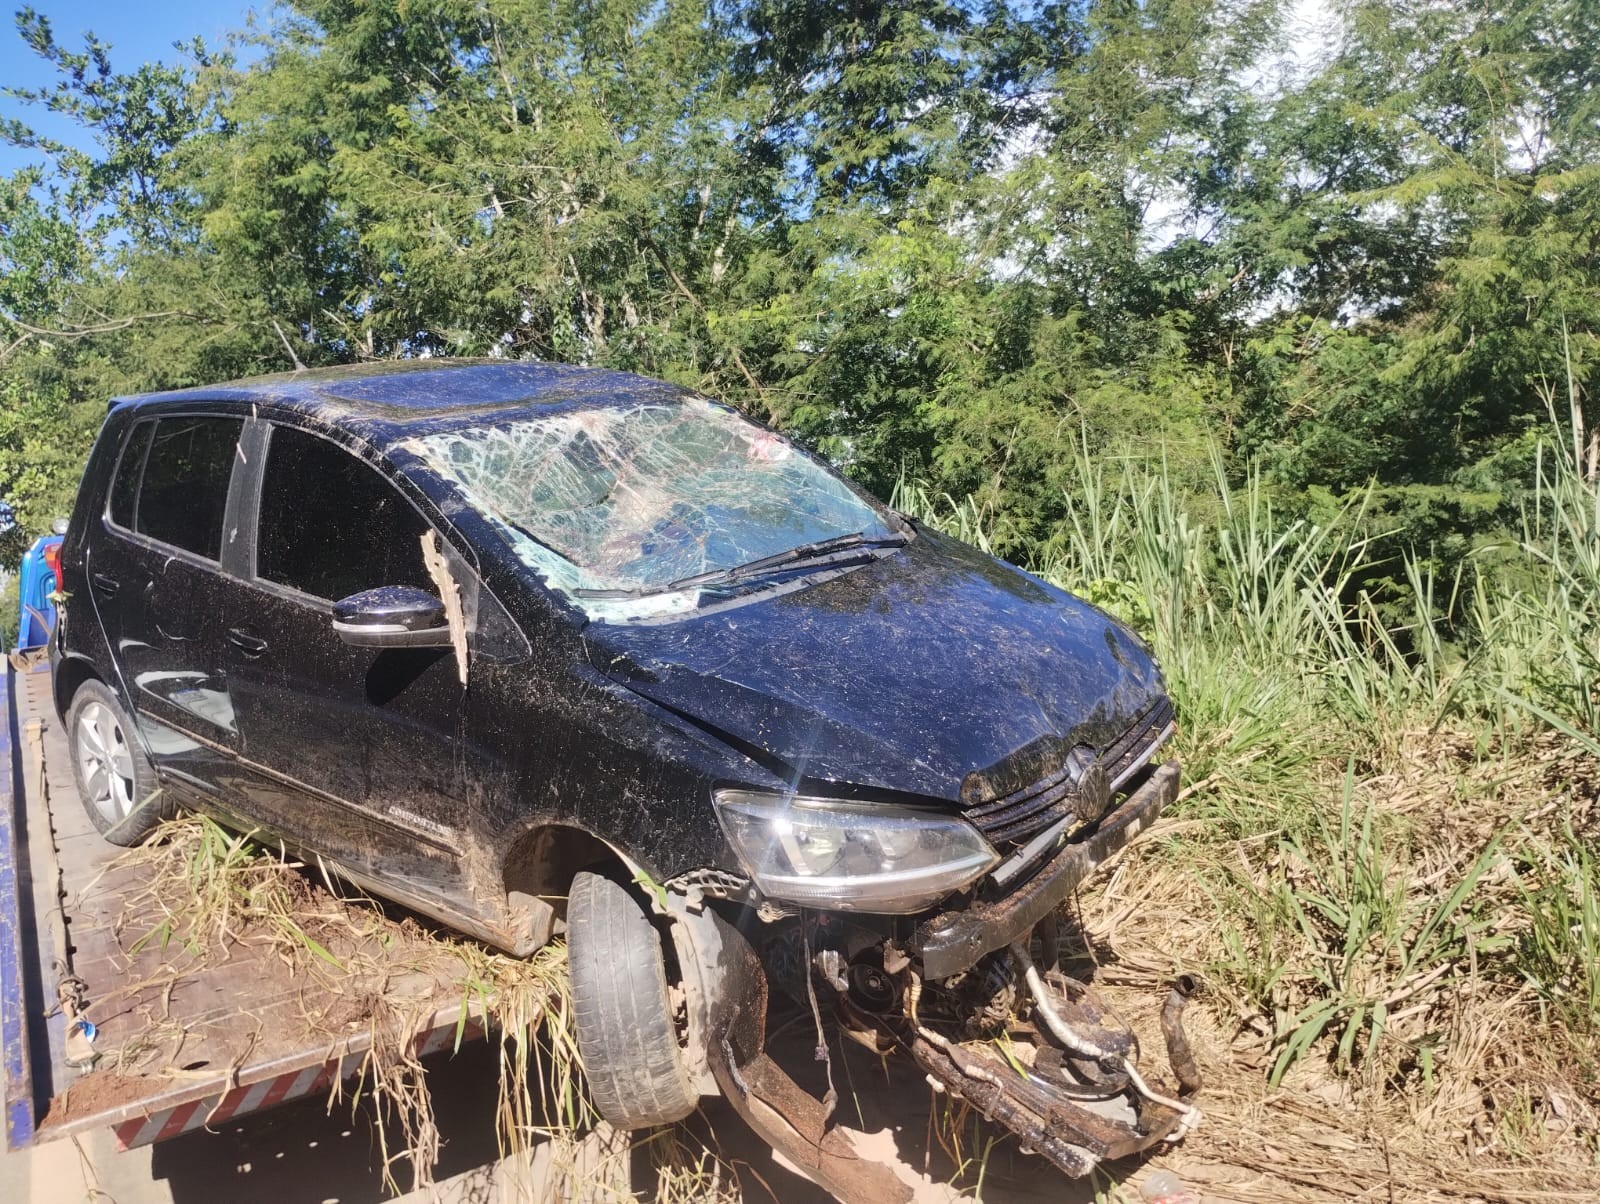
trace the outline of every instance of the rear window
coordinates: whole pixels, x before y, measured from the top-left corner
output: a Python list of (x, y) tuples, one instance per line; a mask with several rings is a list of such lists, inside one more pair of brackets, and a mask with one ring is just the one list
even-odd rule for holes
[(158, 541), (217, 562), (220, 558), (226, 501), (243, 419), (212, 417), (180, 417), (142, 423), (132, 432), (112, 487), (110, 514), (113, 521)]
[(376, 470), (327, 440), (286, 426), (273, 428), (264, 470), (258, 522), (256, 576), (330, 601), (374, 587), (404, 585), (434, 590), (422, 559), (421, 538), (428, 525), (419, 512)]
[(134, 426), (119, 461), (110, 496), (109, 512), (112, 522), (127, 529), (133, 529), (136, 498), (155, 423), (145, 420)]

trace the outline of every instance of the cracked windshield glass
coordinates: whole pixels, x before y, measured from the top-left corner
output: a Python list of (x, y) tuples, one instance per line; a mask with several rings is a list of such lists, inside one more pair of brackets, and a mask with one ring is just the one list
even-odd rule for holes
[(888, 520), (831, 472), (783, 439), (722, 407), (694, 398), (621, 406), (577, 409), (451, 430), (414, 441), (415, 452), (501, 528), (521, 559), (594, 617), (618, 618), (693, 608), (699, 576), (742, 567), (807, 545), (859, 535), (863, 544), (901, 542)]

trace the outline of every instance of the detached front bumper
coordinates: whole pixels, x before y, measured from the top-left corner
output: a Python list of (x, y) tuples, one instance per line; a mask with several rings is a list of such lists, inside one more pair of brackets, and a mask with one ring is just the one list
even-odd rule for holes
[(1103, 817), (1084, 837), (1069, 842), (1028, 881), (1001, 898), (936, 915), (919, 926), (907, 950), (921, 960), (925, 979), (941, 980), (969, 968), (987, 954), (1026, 937), (1041, 920), (1054, 911), (1080, 882), (1151, 824), (1176, 799), (1181, 766), (1174, 759), (1152, 770), (1143, 783), (1117, 808)]

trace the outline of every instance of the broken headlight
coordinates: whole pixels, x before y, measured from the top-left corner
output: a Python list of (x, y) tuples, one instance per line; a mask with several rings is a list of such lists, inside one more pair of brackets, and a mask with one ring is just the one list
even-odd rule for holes
[(759, 889), (774, 899), (820, 908), (871, 913), (906, 914), (918, 912), (983, 876), (1000, 858), (972, 825), (957, 817), (899, 806), (725, 789), (715, 794), (718, 815), (730, 844)]

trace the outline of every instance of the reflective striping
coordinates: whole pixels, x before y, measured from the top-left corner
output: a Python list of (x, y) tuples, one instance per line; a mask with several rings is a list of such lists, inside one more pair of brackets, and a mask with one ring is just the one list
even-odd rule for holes
[(313, 1067), (297, 1072), (280, 1076), (275, 1080), (259, 1106), (263, 1110), (276, 1106), (291, 1097), (291, 1092), (304, 1076), (308, 1076), (302, 1088), (302, 1092), (309, 1089), (310, 1082), (320, 1073), (322, 1067)]
[(117, 1129), (119, 1146), (124, 1150), (153, 1142), (163, 1127), (169, 1113), (158, 1113), (153, 1116), (127, 1123)]
[(137, 1139), (140, 1132), (148, 1122), (143, 1119), (121, 1123), (115, 1127), (114, 1131), (119, 1150), (127, 1150), (140, 1144)]
[(190, 1126), (189, 1122), (199, 1116), (203, 1116), (200, 1105), (205, 1101), (197, 1101), (174, 1108), (168, 1113), (166, 1122), (160, 1128), (153, 1140), (158, 1141), (167, 1139), (184, 1131)]
[(258, 1109), (271, 1084), (271, 1080), (232, 1090), (220, 1101), (214, 1112), (208, 1112), (209, 1124), (219, 1124), (226, 1121), (236, 1115), (248, 1114)]
[[(126, 1150), (164, 1140), (201, 1127), (211, 1127), (329, 1089), (337, 1077), (341, 1081), (359, 1073), (366, 1059), (366, 1051), (357, 1051), (249, 1085), (116, 1125), (114, 1131), (119, 1149)], [(456, 1021), (419, 1035), (411, 1042), (411, 1051), (420, 1058), (455, 1048), (457, 1025)], [(486, 1032), (481, 1019), (471, 1016), (461, 1030), (462, 1044), (480, 1038)]]

